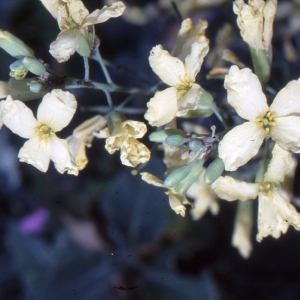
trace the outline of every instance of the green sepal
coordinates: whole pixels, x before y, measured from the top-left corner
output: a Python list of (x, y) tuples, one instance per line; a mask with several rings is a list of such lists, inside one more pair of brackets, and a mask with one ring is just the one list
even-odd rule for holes
[(264, 180), (264, 175), (266, 172), (268, 168), (268, 165), (270, 161), (269, 159), (262, 159), (264, 160), (260, 160), (258, 167), (258, 168), (255, 179), (255, 183), (262, 183)]
[(261, 82), (265, 82), (269, 81), (270, 77), (270, 72), (271, 64), (269, 60), (268, 56), (264, 50), (260, 49), (252, 48), (250, 46), (250, 51), (254, 68), (256, 74)]
[(39, 76), (43, 75), (46, 71), (46, 69), (42, 63), (41, 62), (41, 61), (34, 57), (24, 57), (22, 60), (23, 65), (32, 73)]

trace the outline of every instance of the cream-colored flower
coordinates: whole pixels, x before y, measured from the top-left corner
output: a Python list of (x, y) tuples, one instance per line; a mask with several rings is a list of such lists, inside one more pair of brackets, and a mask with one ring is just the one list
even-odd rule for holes
[(204, 214), (209, 210), (214, 215), (218, 214), (219, 210), (219, 206), (216, 195), (210, 186), (205, 183), (203, 179), (204, 175), (205, 172), (202, 172), (200, 176), (195, 182), (189, 189), (186, 194), (186, 195), (194, 200), (192, 210), (191, 208), (191, 213), (193, 220), (197, 220), (201, 219)]
[(66, 141), (58, 138), (55, 133), (60, 131), (69, 124), (77, 108), (77, 103), (75, 98), (71, 93), (60, 90), (53, 90), (52, 92), (45, 95), (37, 111), (37, 120), (33, 115), (31, 110), (22, 102), (18, 100), (13, 100), (11, 96), (7, 96), (7, 100), (0, 102), (0, 110), (3, 122), (10, 130), (24, 138), (29, 139), (20, 150), (18, 156), (21, 162), (25, 162), (31, 164), (42, 172), (46, 172), (48, 168), (51, 159), (54, 163), (56, 169), (61, 173), (67, 172), (74, 175), (78, 175), (78, 168), (73, 161), (68, 149), (68, 145)]
[[(166, 193), (167, 196), (168, 194), (170, 207), (174, 210), (176, 214), (180, 214), (181, 216), (185, 216), (185, 214), (186, 208), (184, 204), (189, 204), (189, 202), (185, 196), (179, 193), (176, 193), (173, 189), (169, 189)], [(168, 189), (160, 179), (153, 175), (147, 172), (141, 172), (142, 180), (143, 180), (149, 184), (159, 187), (165, 188)]]
[(87, 10), (82, 1), (78, 0), (41, 0), (44, 5), (52, 15), (53, 17), (57, 19), (59, 27), (61, 31), (55, 42), (51, 43), (50, 48), (50, 53), (56, 58), (58, 62), (64, 62), (68, 60), (72, 54), (76, 51), (83, 56), (89, 56), (93, 41), (93, 37), (90, 37), (88, 26), (102, 23), (108, 20), (108, 19), (117, 17), (121, 15), (125, 9), (125, 6), (123, 2), (119, 1), (115, 3), (110, 7), (104, 6), (101, 10), (97, 9), (91, 13)]
[(96, 133), (102, 129), (106, 126), (106, 120), (102, 115), (98, 115), (94, 117), (87, 120), (75, 128), (72, 135), (66, 139), (68, 143), (69, 150), (76, 164), (80, 170), (84, 169), (88, 161), (86, 154), (86, 147), (90, 147), (94, 137), (95, 137), (94, 133)]
[(219, 145), (219, 156), (224, 162), (226, 171), (233, 171), (245, 164), (257, 153), (265, 137), (270, 137), (279, 144), (280, 147), (288, 151), (290, 150), (297, 153), (300, 152), (300, 119), (299, 115), (300, 111), (300, 80), (289, 82), (286, 87), (279, 92), (269, 108), (266, 98), (262, 91), (261, 85), (256, 75), (253, 74), (251, 70), (246, 68), (241, 70), (236, 66), (231, 66), (229, 73), (225, 78), (224, 86), (228, 92), (228, 102), (236, 111), (240, 117), (250, 121), (237, 126), (227, 133)]
[(202, 88), (195, 82), (196, 76), (200, 70), (204, 58), (208, 51), (208, 44), (205, 42), (202, 43), (196, 42), (191, 45), (191, 51), (189, 55), (187, 55), (184, 62), (170, 55), (168, 51), (164, 50), (161, 45), (156, 46), (151, 50), (149, 59), (150, 65), (153, 70), (165, 84), (171, 86), (163, 91), (158, 91), (150, 100), (147, 104), (148, 109), (145, 115), (145, 120), (146, 118), (151, 126), (161, 126), (167, 124), (176, 116), (182, 116), (190, 110), (194, 110), (197, 108), (202, 91)]
[(109, 135), (106, 140), (106, 144), (105, 149), (111, 154), (120, 149), (121, 160), (124, 165), (132, 167), (136, 167), (138, 164), (147, 162), (150, 158), (151, 153), (147, 147), (143, 144), (138, 141), (137, 138), (142, 138), (146, 132), (147, 128), (145, 124), (139, 121), (127, 120), (123, 114), (117, 111), (112, 111), (108, 117), (108, 121)]
[(275, 238), (279, 238), (281, 233), (285, 233), (291, 224), (296, 230), (300, 230), (300, 215), (289, 201), (283, 196), (286, 194), (281, 192), (280, 183), (282, 183), (286, 174), (293, 170), (296, 162), (292, 157), (290, 153), (282, 149), (276, 143), (272, 153), (273, 156), (264, 175), (262, 183), (250, 183), (241, 181), (228, 176), (220, 177), (212, 186), (218, 196), (223, 199), (230, 201), (238, 200), (245, 201), (250, 199), (254, 199), (258, 196), (259, 203), (258, 214), (258, 229), (257, 240), (260, 241), (269, 234)]
[(240, 29), (241, 34), (244, 41), (252, 48), (263, 50), (268, 53), (270, 47), (273, 34), (273, 23), (275, 16), (277, 5), (277, 0), (250, 0), (249, 4), (245, 4), (243, 0), (236, 0), (233, 4), (233, 10), (236, 15), (237, 13), (237, 23)]

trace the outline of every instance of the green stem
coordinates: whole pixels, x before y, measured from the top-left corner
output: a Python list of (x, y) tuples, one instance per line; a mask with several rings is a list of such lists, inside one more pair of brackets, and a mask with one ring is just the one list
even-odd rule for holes
[(89, 81), (89, 68), (88, 57), (83, 56), (84, 66), (85, 73), (84, 78), (85, 81)]

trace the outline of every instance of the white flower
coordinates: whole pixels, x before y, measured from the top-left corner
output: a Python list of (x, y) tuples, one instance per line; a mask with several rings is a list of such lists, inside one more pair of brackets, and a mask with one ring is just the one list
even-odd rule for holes
[(269, 108), (266, 98), (262, 91), (261, 85), (256, 75), (253, 74), (251, 70), (246, 68), (241, 70), (236, 66), (231, 66), (229, 73), (225, 78), (224, 86), (228, 91), (228, 101), (230, 105), (234, 107), (239, 116), (250, 121), (237, 126), (227, 133), (219, 145), (219, 156), (224, 162), (226, 171), (233, 171), (245, 164), (257, 153), (265, 137), (270, 137), (279, 144), (280, 147), (286, 150), (290, 150), (297, 153), (300, 152), (300, 117), (298, 116), (300, 112), (300, 80), (289, 82), (286, 87), (279, 92)]
[(153, 98), (147, 103), (148, 109), (145, 115), (145, 120), (146, 118), (151, 126), (161, 126), (167, 124), (176, 116), (181, 116), (185, 114), (190, 110), (194, 110), (197, 108), (202, 91), (202, 89), (199, 85), (195, 83), (196, 76), (200, 70), (204, 58), (208, 51), (208, 45), (206, 42), (200, 43), (196, 42), (192, 44), (190, 54), (186, 56), (184, 63), (181, 60), (170, 55), (168, 51), (164, 50), (161, 45), (156, 46), (151, 50), (149, 60), (151, 67), (164, 83), (171, 86), (163, 91), (156, 92)]
[(220, 177), (212, 186), (212, 187), (220, 198), (230, 201), (238, 200), (245, 201), (249, 199), (254, 199), (258, 196), (259, 201), (258, 216), (258, 229), (257, 240), (260, 241), (265, 237), (270, 235), (277, 239), (281, 234), (286, 232), (289, 226), (292, 225), (296, 230), (300, 230), (300, 215), (284, 196), (286, 194), (281, 192), (280, 185), (283, 181), (285, 176), (295, 167), (295, 162), (290, 153), (282, 149), (276, 144), (275, 145), (272, 153), (273, 155), (262, 182), (258, 183), (250, 183), (241, 181), (228, 176)]
[(82, 1), (78, 0), (42, 0), (42, 2), (47, 9), (58, 22), (59, 27), (61, 31), (55, 42), (51, 43), (50, 48), (50, 53), (56, 58), (58, 62), (66, 62), (74, 52), (78, 51), (81, 56), (88, 56), (90, 53), (93, 40), (91, 42), (89, 35), (88, 26), (102, 23), (108, 20), (108, 19), (117, 17), (121, 15), (125, 9), (125, 6), (123, 2), (119, 1), (113, 4), (109, 7), (105, 6), (100, 10), (98, 9), (90, 13), (85, 7)]
[(31, 110), (22, 102), (18, 100), (13, 100), (11, 96), (7, 96), (7, 100), (0, 102), (0, 110), (4, 124), (13, 132), (24, 138), (29, 139), (20, 150), (18, 156), (21, 162), (25, 162), (31, 164), (43, 172), (47, 171), (51, 159), (54, 163), (56, 168), (61, 174), (66, 171), (70, 174), (78, 175), (78, 168), (73, 162), (68, 149), (68, 145), (66, 141), (58, 138), (55, 133), (61, 130), (69, 124), (76, 110), (77, 104), (75, 97), (71, 93), (60, 90), (53, 90), (52, 92), (45, 95), (37, 111), (37, 120), (33, 115)]

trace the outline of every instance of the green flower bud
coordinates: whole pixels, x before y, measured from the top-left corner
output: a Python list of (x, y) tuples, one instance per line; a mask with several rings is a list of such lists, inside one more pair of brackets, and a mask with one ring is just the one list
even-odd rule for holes
[(36, 93), (42, 92), (41, 91), (43, 87), (43, 85), (41, 83), (37, 82), (38, 83), (34, 83), (30, 84), (29, 88), (31, 92)]
[(255, 72), (261, 82), (266, 82), (269, 80), (270, 76), (270, 67), (271, 65), (267, 55), (265, 51), (261, 49), (251, 48), (250, 46), (250, 50), (253, 64)]
[(18, 38), (6, 31), (4, 31), (0, 30), (0, 47), (12, 56), (18, 59), (21, 59), (26, 56), (34, 56), (34, 51)]
[(203, 147), (203, 144), (200, 139), (193, 139), (193, 140), (189, 142), (189, 147), (192, 151), (196, 151), (200, 150), (201, 147)]
[(184, 144), (185, 140), (185, 138), (183, 136), (176, 134), (168, 136), (167, 137), (165, 140), (165, 143), (170, 146), (173, 147), (178, 147)]
[(183, 137), (185, 136), (185, 132), (179, 129), (166, 129), (164, 130), (152, 132), (149, 136), (150, 141), (155, 142), (161, 143), (165, 142), (165, 141), (168, 136), (175, 135), (179, 135)]
[(225, 168), (225, 166), (223, 160), (220, 158), (216, 158), (208, 167), (204, 175), (204, 182), (209, 185), (210, 185), (218, 179), (222, 174)]
[(24, 57), (22, 60), (23, 65), (32, 73), (39, 76), (43, 75), (46, 71), (46, 69), (42, 63), (41, 62), (41, 61), (34, 57)]
[(180, 167), (179, 167), (173, 170), (166, 178), (164, 182), (164, 185), (169, 188), (173, 186), (177, 183), (181, 181), (188, 176), (191, 171), (192, 167), (192, 165), (188, 165)]
[(203, 171), (204, 170), (203, 165), (204, 161), (202, 160), (198, 160), (198, 161), (194, 163), (190, 172), (187, 177), (186, 177), (181, 181), (174, 185), (173, 187), (175, 191), (181, 194), (185, 194), (192, 185), (199, 177)]
[(9, 75), (17, 80), (19, 80), (24, 79), (28, 72), (28, 70), (23, 64), (21, 60), (17, 60), (9, 66), (9, 67), (11, 71), (9, 74)]

